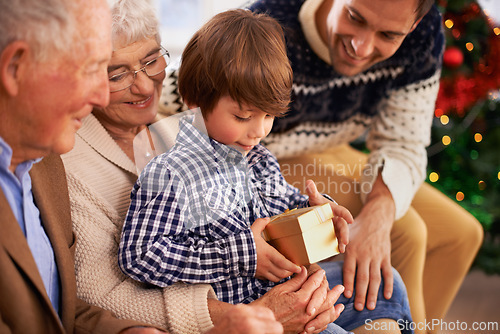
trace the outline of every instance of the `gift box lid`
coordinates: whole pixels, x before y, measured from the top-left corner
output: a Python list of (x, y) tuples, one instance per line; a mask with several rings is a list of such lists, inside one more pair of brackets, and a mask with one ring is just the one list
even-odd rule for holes
[(333, 212), (329, 203), (324, 203), (326, 204), (316, 206), (290, 210), (276, 216), (271, 217), (271, 220), (264, 230), (263, 236), (266, 241), (273, 239), (277, 239), (296, 234), (300, 234), (314, 227), (315, 226), (333, 218)]

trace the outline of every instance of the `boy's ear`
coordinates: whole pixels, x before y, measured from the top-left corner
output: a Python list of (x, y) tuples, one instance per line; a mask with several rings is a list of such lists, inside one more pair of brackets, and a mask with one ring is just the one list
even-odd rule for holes
[(21, 76), (23, 71), (27, 65), (29, 49), (29, 45), (23, 41), (14, 41), (5, 47), (0, 56), (0, 78), (3, 88), (9, 95), (14, 96), (18, 94), (19, 90)]

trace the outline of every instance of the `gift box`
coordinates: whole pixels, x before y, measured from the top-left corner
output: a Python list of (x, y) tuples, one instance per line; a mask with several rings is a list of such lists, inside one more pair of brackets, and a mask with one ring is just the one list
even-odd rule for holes
[(271, 217), (271, 220), (264, 230), (263, 236), (265, 240), (291, 261), (298, 265), (306, 265), (320, 261), (339, 253), (337, 240), (332, 220), (333, 214), (330, 204), (326, 204), (304, 208), (291, 210), (276, 216)]

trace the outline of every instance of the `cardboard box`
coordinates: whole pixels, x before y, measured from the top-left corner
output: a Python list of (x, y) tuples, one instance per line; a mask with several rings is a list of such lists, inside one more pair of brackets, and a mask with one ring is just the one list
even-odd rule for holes
[(327, 204), (311, 207), (291, 210), (279, 215), (272, 217), (263, 234), (265, 240), (279, 251), (287, 258), (298, 265), (306, 265), (320, 261), (339, 253), (337, 240), (332, 220), (333, 214), (330, 204), (326, 203)]

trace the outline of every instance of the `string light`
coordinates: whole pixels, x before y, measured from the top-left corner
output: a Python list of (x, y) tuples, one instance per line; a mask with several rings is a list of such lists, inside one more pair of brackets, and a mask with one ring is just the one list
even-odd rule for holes
[(429, 175), (429, 180), (432, 182), (437, 182), (439, 179), (439, 174), (435, 172), (431, 172)]
[(456, 193), (456, 200), (459, 201), (463, 201), (465, 197), (464, 193), (460, 191)]
[(471, 51), (475, 48), (474, 47), (473, 43), (469, 42), (466, 43), (466, 49), (469, 51)]
[(442, 143), (446, 146), (447, 146), (451, 143), (451, 139), (448, 135), (444, 135), (442, 138)]
[(497, 178), (500, 180), (500, 172), (498, 172)]
[(476, 133), (474, 136), (474, 140), (478, 143), (482, 141), (483, 138), (481, 134), (480, 133)]
[(450, 29), (454, 26), (454, 22), (450, 19), (446, 19), (448, 20), (445, 20), (445, 26), (449, 29)]
[(440, 120), (443, 125), (447, 125), (449, 122), (449, 117), (446, 115), (441, 115)]
[(471, 159), (473, 160), (477, 160), (479, 155), (478, 151), (474, 150), (471, 150), (470, 155)]
[(478, 187), (480, 190), (484, 190), (486, 187), (486, 182), (485, 182), (481, 180), (481, 181), (478, 182)]
[(444, 114), (442, 109), (437, 108), (435, 111), (435, 115), (436, 117), (440, 117)]
[(496, 36), (497, 34), (497, 36), (500, 35), (500, 28), (499, 27), (495, 27), (493, 30)]

